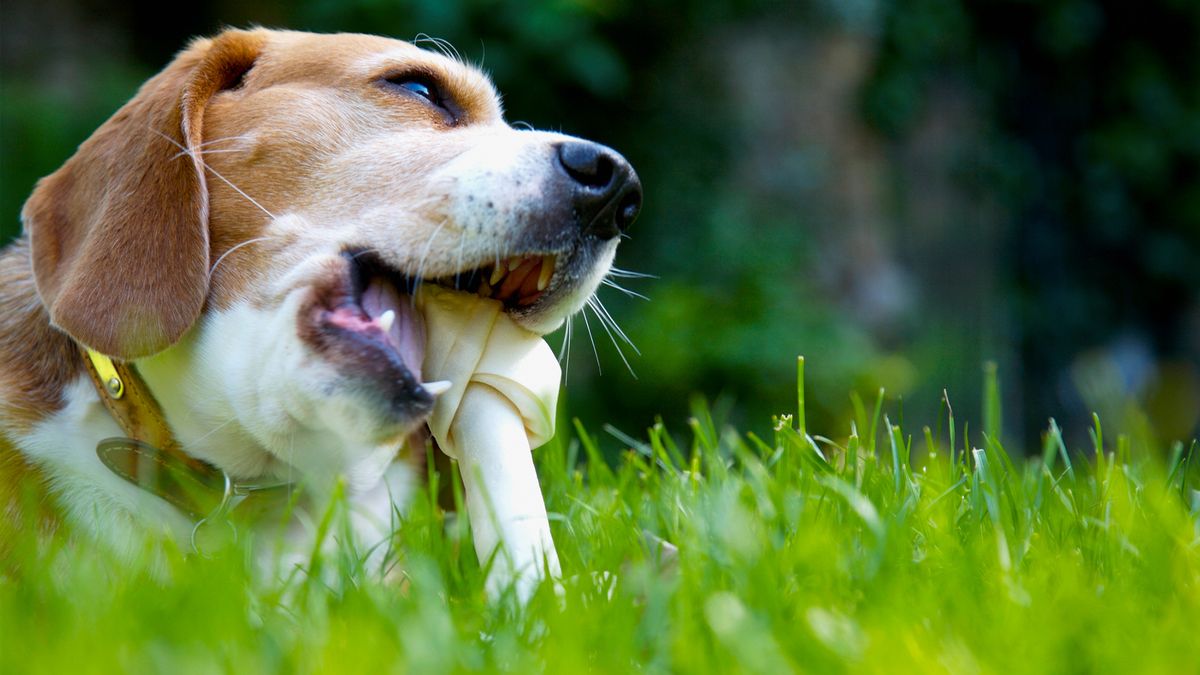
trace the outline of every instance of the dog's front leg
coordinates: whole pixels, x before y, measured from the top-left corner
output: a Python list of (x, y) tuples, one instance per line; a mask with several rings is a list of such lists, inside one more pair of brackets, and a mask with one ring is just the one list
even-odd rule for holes
[(547, 572), (552, 578), (560, 575), (560, 569), (525, 427), (521, 416), (509, 400), (487, 385), (475, 383), (467, 387), (454, 423), (453, 434), (457, 439), (468, 514), (471, 523), (475, 548), (481, 562), (493, 561), (486, 585), (490, 597), (496, 597), (511, 583), (519, 600), (526, 601)]

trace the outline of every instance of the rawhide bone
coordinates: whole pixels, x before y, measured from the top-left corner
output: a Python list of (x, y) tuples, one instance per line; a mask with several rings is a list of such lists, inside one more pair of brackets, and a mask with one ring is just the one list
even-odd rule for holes
[(552, 438), (561, 372), (555, 355), (541, 337), (518, 326), (505, 314), (500, 301), (425, 285), (416, 299), (425, 319), (427, 338), (422, 375), (425, 381), (446, 380), (452, 386), (439, 396), (427, 424), (442, 451), (459, 462), (476, 551), (482, 563), (496, 556), (486, 585), (493, 598), (514, 580), (518, 597), (526, 600), (546, 572), (557, 578), (560, 568), (530, 451)]

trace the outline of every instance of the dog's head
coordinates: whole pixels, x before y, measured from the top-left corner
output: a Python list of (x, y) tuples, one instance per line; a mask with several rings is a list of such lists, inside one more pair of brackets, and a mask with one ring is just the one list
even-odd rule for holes
[(533, 332), (548, 333), (585, 302), (607, 272), (620, 236), (640, 209), (641, 187), (629, 163), (609, 148), (560, 134), (514, 129), (504, 121), (498, 97), (486, 77), (467, 65), (406, 43), (372, 36), (236, 30), (193, 43), (94, 134), (62, 168), (41, 182), (23, 210), (39, 293), (55, 325), (81, 343), (117, 358), (137, 359), (161, 352), (184, 338), (203, 345), (193, 358), (237, 362), (220, 368), (231, 403), (248, 428), (272, 438), (292, 425), (326, 425), (339, 434), (381, 440), (403, 434), (427, 414), (433, 398), (420, 384), (423, 328), (409, 298), (419, 283), (438, 283), (500, 299), (513, 319)]

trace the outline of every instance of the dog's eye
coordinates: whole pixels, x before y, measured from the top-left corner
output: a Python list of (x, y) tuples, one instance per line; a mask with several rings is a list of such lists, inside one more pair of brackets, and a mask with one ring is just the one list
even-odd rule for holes
[(458, 123), (461, 112), (452, 99), (448, 97), (435, 77), (423, 72), (413, 72), (409, 71), (380, 77), (377, 81), (378, 85), (399, 95), (407, 97), (418, 97), (435, 108), (448, 125), (454, 125)]
[(387, 82), (395, 87), (425, 99), (430, 103), (436, 106), (443, 107), (441, 94), (435, 84), (423, 78), (408, 76), (399, 76), (392, 78), (387, 78)]
[(407, 81), (400, 84), (399, 86), (426, 99), (432, 103), (437, 103), (440, 98), (435, 95), (435, 91), (430, 86), (423, 82), (417, 81)]

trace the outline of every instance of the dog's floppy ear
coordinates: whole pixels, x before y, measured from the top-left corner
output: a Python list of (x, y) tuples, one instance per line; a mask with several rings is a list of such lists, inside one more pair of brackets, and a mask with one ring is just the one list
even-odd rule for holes
[(209, 269), (208, 197), (205, 172), (199, 156), (205, 110), (210, 99), (220, 90), (234, 86), (253, 65), (266, 37), (266, 31), (228, 31), (213, 39), (196, 41), (160, 73), (143, 85), (138, 94), (99, 128), (59, 170), (41, 180), (22, 210), (22, 221), (31, 242), (33, 269), (38, 291), (53, 324), (79, 342), (104, 354), (127, 360), (153, 354), (176, 342), (198, 318), (207, 296)]

